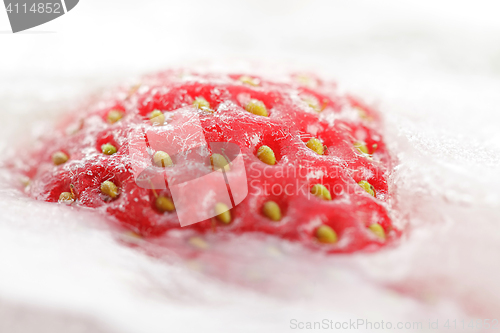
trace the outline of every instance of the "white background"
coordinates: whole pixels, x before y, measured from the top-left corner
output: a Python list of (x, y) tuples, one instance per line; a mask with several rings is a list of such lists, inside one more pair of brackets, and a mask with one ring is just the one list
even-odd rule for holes
[[(409, 231), (398, 247), (370, 255), (329, 258), (303, 256), (285, 259), (283, 270), (307, 277), (296, 286), (284, 284), (283, 290), (268, 295), (197, 275), (179, 265), (158, 261), (118, 244), (107, 230), (101, 230), (96, 216), (27, 200), (8, 185), (8, 175), (2, 170), (0, 201), (0, 332), (223, 332), (290, 331), (290, 318), (305, 321), (324, 319), (367, 318), (386, 321), (431, 320), (461, 319), (480, 318), (500, 319), (499, 255), (500, 251), (500, 26), (498, 1), (273, 1), (106, 1), (82, 0), (71, 12), (58, 19), (25, 32), (11, 35), (6, 12), (0, 11), (0, 151), (4, 157), (20, 142), (27, 143), (39, 133), (48, 130), (54, 118), (88, 94), (147, 72), (172, 66), (208, 62), (216, 68), (249, 68), (248, 61), (261, 68), (312, 70), (327, 78), (338, 80), (342, 88), (357, 93), (378, 106), (385, 115), (387, 138), (401, 162), (393, 177), (398, 186), (398, 210), (409, 222)], [(327, 277), (317, 266), (328, 266), (332, 271)], [(319, 275), (318, 280), (308, 283), (309, 277)], [(260, 246), (248, 240), (249, 249)]]

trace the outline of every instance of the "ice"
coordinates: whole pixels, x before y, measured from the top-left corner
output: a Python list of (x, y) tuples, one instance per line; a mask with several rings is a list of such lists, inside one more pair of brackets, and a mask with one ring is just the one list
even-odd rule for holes
[[(32, 138), (48, 130), (60, 113), (82, 101), (86, 96), (149, 71), (183, 64), (226, 71), (231, 69), (259, 71), (278, 76), (290, 69), (310, 70), (339, 82), (341, 89), (359, 94), (384, 113), (387, 140), (400, 161), (393, 174), (396, 213), (406, 232), (399, 244), (374, 254), (325, 257), (270, 238), (263, 242), (250, 236), (232, 239), (216, 248), (216, 252), (229, 266), (224, 280), (199, 271), (197, 264), (188, 265), (157, 244), (140, 244), (143, 248), (162, 255), (156, 258), (124, 245), (105, 223), (90, 212), (29, 200), (13, 185), (16, 181), (4, 169), (0, 170), (0, 332), (273, 332), (290, 331), (290, 320), (303, 321), (365, 319), (390, 322), (422, 321), (424, 327), (438, 318), (441, 330), (447, 318), (468, 323), (472, 319), (494, 319), (500, 311), (500, 190), (500, 24), (496, 17), (499, 7), (493, 2), (420, 1), (411, 4), (394, 1), (293, 1), (284, 9), (278, 1), (247, 1), (238, 6), (231, 1), (170, 3), (150, 1), (141, 6), (120, 2), (122, 15), (115, 14), (116, 1), (98, 2), (84, 1), (67, 16), (40, 27), (57, 33), (9, 35), (3, 34), (0, 68), (0, 150), (4, 160), (12, 150), (32, 145)], [(8, 30), (6, 17), (0, 20), (0, 29)], [(241, 276), (254, 276), (250, 283)]]

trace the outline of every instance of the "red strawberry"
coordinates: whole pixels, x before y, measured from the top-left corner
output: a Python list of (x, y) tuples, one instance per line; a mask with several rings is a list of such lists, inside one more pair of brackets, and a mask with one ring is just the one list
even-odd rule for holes
[[(126, 227), (145, 237), (157, 236), (177, 229), (186, 234), (260, 232), (303, 243), (307, 246), (331, 252), (351, 252), (371, 245), (376, 248), (397, 237), (399, 231), (393, 227), (389, 214), (387, 177), (391, 159), (380, 132), (380, 117), (376, 112), (353, 97), (340, 95), (334, 85), (309, 76), (294, 75), (278, 83), (244, 75), (199, 74), (182, 71), (167, 71), (143, 78), (140, 86), (115, 91), (107, 97), (64, 119), (58, 129), (42, 140), (42, 147), (31, 154), (23, 171), (32, 179), (26, 190), (35, 199), (89, 207), (118, 220)], [(209, 218), (182, 228), (179, 219), (189, 215), (193, 219), (207, 214)], [(239, 155), (242, 168), (235, 168)], [(225, 169), (213, 172), (212, 167)], [(220, 179), (226, 180), (220, 188)]]

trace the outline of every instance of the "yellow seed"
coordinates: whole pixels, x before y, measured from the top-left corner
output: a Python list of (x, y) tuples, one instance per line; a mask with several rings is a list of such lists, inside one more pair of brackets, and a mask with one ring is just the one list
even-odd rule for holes
[(24, 187), (26, 187), (31, 184), (31, 180), (30, 178), (25, 176), (21, 176), (19, 180)]
[(109, 181), (104, 181), (101, 185), (101, 187), (100, 188), (102, 193), (114, 199), (115, 198), (118, 196), (119, 192), (118, 188), (117, 187), (113, 182)]
[(258, 100), (252, 99), (245, 107), (246, 110), (251, 113), (259, 116), (263, 116), (267, 117), (268, 116), (268, 112), (264, 103)]
[(355, 107), (354, 107), (358, 113), (359, 117), (363, 119), (367, 119), (367, 114), (365, 110), (357, 106)]
[(101, 146), (102, 153), (108, 155), (112, 155), (116, 153), (117, 151), (116, 147), (108, 143)]
[(155, 111), (151, 112), (150, 117), (149, 115), (152, 125), (159, 125), (159, 126), (163, 125), (165, 121), (165, 117), (163, 113), (162, 112), (158, 110), (153, 110)]
[(205, 111), (212, 112), (214, 111), (210, 108), (210, 104), (205, 98), (201, 97), (197, 97), (193, 102), (193, 106), (194, 106), (199, 109)]
[(160, 196), (156, 198), (155, 205), (157, 209), (161, 212), (167, 212), (165, 211), (171, 212), (175, 210), (175, 206), (173, 202), (170, 198), (162, 196)]
[(281, 214), (281, 210), (279, 206), (276, 202), (272, 201), (268, 201), (264, 204), (263, 208), (263, 212), (265, 216), (274, 221), (278, 221), (281, 220), (282, 216)]
[(122, 119), (123, 115), (124, 115), (122, 111), (118, 110), (110, 110), (107, 116), (108, 123), (115, 123)]
[(137, 83), (139, 84), (136, 84), (131, 87), (130, 88), (127, 95), (126, 99), (128, 99), (138, 91), (141, 86), (141, 83)]
[(217, 217), (222, 223), (227, 224), (231, 222), (231, 215), (229, 209), (229, 207), (223, 203), (217, 203), (215, 206), (215, 213)]
[(319, 242), (327, 244), (332, 244), (337, 242), (338, 238), (336, 232), (329, 226), (322, 224), (316, 231), (316, 238), (317, 238)]
[(358, 106), (353, 107), (356, 109), (360, 118), (369, 122), (373, 120), (374, 119), (370, 116), (368, 114), (364, 109)]
[(230, 170), (230, 167), (228, 162), (225, 157), (220, 154), (214, 153), (210, 158), (212, 166), (213, 166), (214, 170), (217, 170), (224, 169), (226, 172)]
[(358, 149), (361, 153), (368, 154), (368, 150), (365, 144), (360, 142), (354, 142), (354, 147)]
[(376, 196), (376, 193), (374, 187), (368, 182), (364, 180), (363, 180), (358, 183), (359, 187), (360, 186), (368, 193), (374, 197)]
[(369, 229), (378, 237), (383, 240), (385, 240), (386, 237), (385, 232), (383, 228), (380, 224), (376, 223), (369, 225)]
[(124, 240), (131, 242), (136, 242), (140, 241), (143, 237), (139, 234), (133, 231), (126, 231), (121, 235)]
[(324, 153), (324, 148), (322, 143), (316, 138), (312, 138), (307, 142), (306, 146), (319, 155), (323, 155)]
[(259, 86), (260, 80), (251, 77), (246, 75), (244, 75), (239, 78), (239, 79), (241, 82), (252, 86)]
[(326, 200), (331, 200), (331, 195), (329, 191), (324, 185), (320, 184), (316, 184), (311, 188), (310, 192), (314, 195), (321, 199)]
[(317, 85), (317, 81), (313, 78), (310, 76), (306, 74), (299, 74), (294, 77), (295, 81), (296, 81), (301, 85), (309, 87), (314, 87)]
[(72, 193), (68, 192), (63, 192), (60, 194), (59, 201), (59, 202), (66, 203), (70, 203), (74, 201), (74, 197), (73, 197)]
[(55, 165), (59, 165), (63, 164), (68, 161), (69, 157), (64, 153), (60, 151), (55, 153), (52, 156), (52, 160)]
[(306, 97), (302, 99), (305, 103), (315, 111), (317, 112), (321, 112), (322, 110), (322, 109), (317, 99), (313, 97)]
[(163, 151), (157, 151), (153, 156), (153, 160), (155, 164), (156, 165), (160, 167), (168, 167), (173, 165), (173, 163), (170, 156), (165, 152)]
[(269, 165), (275, 165), (276, 163), (276, 159), (275, 155), (273, 151), (269, 146), (263, 145), (258, 149), (257, 153), (257, 157), (263, 162)]
[(189, 244), (199, 249), (204, 250), (209, 248), (209, 245), (203, 238), (195, 236), (196, 237), (191, 237), (188, 241)]

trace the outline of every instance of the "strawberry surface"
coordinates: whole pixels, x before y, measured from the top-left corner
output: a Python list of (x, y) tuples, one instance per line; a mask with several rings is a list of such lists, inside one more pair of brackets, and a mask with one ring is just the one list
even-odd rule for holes
[[(308, 247), (328, 252), (350, 252), (362, 249), (376, 249), (397, 238), (400, 232), (393, 224), (390, 215), (388, 178), (392, 160), (383, 139), (379, 114), (355, 97), (340, 94), (335, 84), (323, 81), (311, 75), (294, 75), (275, 81), (249, 75), (203, 74), (180, 70), (171, 70), (143, 78), (138, 86), (120, 88), (94, 101), (84, 108), (67, 115), (53, 132), (43, 137), (38, 146), (19, 167), (31, 179), (25, 191), (35, 199), (75, 206), (89, 207), (108, 216), (142, 237), (170, 236), (216, 233), (222, 234), (263, 233), (301, 243)], [(191, 216), (210, 216), (181, 226), (181, 210)], [(173, 185), (179, 185), (179, 195), (174, 198)], [(238, 155), (242, 162), (242, 168), (235, 168)], [(221, 202), (220, 197), (228, 194), (230, 201)], [(231, 153), (228, 144), (237, 149)], [(224, 187), (220, 187), (220, 179), (224, 179)]]

